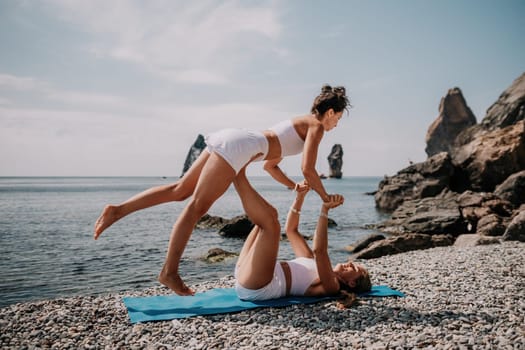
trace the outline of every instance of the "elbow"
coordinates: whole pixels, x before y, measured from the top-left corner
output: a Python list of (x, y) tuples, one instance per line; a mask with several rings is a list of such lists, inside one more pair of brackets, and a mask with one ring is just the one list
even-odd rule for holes
[(263, 169), (268, 172), (272, 172), (270, 171), (275, 168), (275, 165), (268, 163), (270, 162), (265, 162), (263, 166)]
[(314, 244), (313, 251), (314, 256), (316, 259), (319, 258), (324, 257), (328, 255), (326, 247), (322, 247), (316, 246)]
[(285, 230), (286, 236), (299, 235), (298, 229), (297, 226), (295, 226), (289, 225), (291, 226), (286, 225), (285, 228)]
[(317, 175), (317, 173), (315, 170), (315, 169), (304, 167), (302, 167), (302, 171), (304, 178), (308, 180)]

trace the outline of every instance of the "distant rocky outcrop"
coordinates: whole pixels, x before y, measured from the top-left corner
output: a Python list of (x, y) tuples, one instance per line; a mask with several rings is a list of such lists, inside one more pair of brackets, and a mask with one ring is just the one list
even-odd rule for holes
[(335, 144), (332, 149), (328, 157), (327, 157), (329, 165), (329, 177), (338, 179), (342, 178), (343, 155), (343, 150), (341, 144)]
[[(441, 101), (439, 115), (428, 129), (426, 150), (429, 157), (424, 162), (413, 164), (390, 177), (386, 176), (379, 184), (375, 197), (377, 208), (393, 213), (390, 219), (376, 226), (380, 230), (398, 237), (416, 234), (432, 236), (447, 234), (454, 238), (462, 237), (458, 244), (467, 245), (494, 243), (501, 239), (525, 240), (525, 73), (518, 78), (511, 85), (487, 111), (485, 118), (478, 124), (458, 88), (451, 89)], [(386, 254), (397, 249), (380, 248)], [(387, 239), (371, 245), (389, 244)]]
[(206, 145), (205, 140), (203, 135), (199, 134), (196, 140), (192, 146), (191, 146), (186, 158), (181, 176), (181, 177), (189, 170), (191, 166), (201, 153), (206, 147)]

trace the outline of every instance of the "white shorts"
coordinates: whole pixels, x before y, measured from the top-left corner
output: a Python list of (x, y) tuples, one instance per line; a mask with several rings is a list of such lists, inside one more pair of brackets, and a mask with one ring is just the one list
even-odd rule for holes
[[(278, 261), (275, 266), (273, 280), (265, 286), (261, 288), (255, 290), (246, 288), (239, 284), (236, 279), (235, 286), (236, 292), (239, 298), (243, 300), (264, 300), (275, 299), (280, 298), (286, 296), (286, 280), (284, 272), (280, 263)], [(235, 269), (235, 277), (237, 280), (237, 266)]]
[(268, 152), (268, 141), (262, 132), (255, 132), (243, 129), (224, 129), (210, 134), (205, 137), (205, 141), (207, 146), (206, 150), (210, 153), (214, 152), (221, 156), (234, 170), (236, 174), (249, 162), (251, 158), (259, 153), (263, 155), (256, 160), (261, 160), (265, 158)]

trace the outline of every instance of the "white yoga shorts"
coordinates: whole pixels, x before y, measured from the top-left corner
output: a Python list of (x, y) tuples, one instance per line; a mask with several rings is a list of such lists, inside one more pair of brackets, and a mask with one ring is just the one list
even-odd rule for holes
[(286, 280), (284, 272), (280, 263), (278, 261), (275, 266), (274, 272), (274, 276), (271, 282), (265, 286), (261, 288), (255, 290), (246, 288), (241, 285), (237, 282), (237, 265), (235, 271), (235, 276), (236, 280), (235, 285), (236, 292), (238, 296), (241, 300), (265, 300), (274, 299), (286, 296)]
[(269, 145), (267, 139), (262, 132), (256, 132), (243, 129), (224, 129), (210, 134), (205, 137), (206, 149), (209, 153), (215, 152), (225, 160), (234, 170), (236, 174), (257, 154), (262, 153), (262, 155), (255, 160), (261, 160), (265, 158), (268, 152)]

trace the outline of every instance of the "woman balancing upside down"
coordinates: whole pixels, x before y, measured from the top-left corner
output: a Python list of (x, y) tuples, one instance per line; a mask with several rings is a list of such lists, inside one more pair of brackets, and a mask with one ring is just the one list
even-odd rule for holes
[(277, 261), (280, 237), (280, 226), (275, 224), (277, 217), (277, 211), (255, 191), (248, 181), (243, 168), (234, 180), (235, 187), (240, 196), (245, 211), (255, 225), (246, 240), (242, 249), (235, 269), (236, 291), (240, 299), (249, 300), (263, 300), (279, 298), (289, 295), (304, 296), (321, 296), (338, 294), (342, 290), (353, 292), (365, 292), (371, 290), (371, 284), (368, 272), (363, 266), (350, 262), (338, 264), (333, 268), (328, 254), (328, 240), (327, 236), (328, 218), (328, 211), (342, 204), (344, 200), (341, 195), (333, 195), (328, 202), (323, 202), (315, 233), (312, 251), (298, 230), (299, 216), (308, 188), (298, 190), (295, 201), (289, 211), (286, 223), (286, 233), (296, 257), (289, 261)]
[[(278, 165), (284, 157), (302, 153), (302, 172), (309, 185), (321, 198), (324, 203), (334, 201), (335, 195), (327, 193), (315, 168), (319, 144), (325, 131), (329, 131), (336, 127), (343, 113), (350, 106), (344, 87), (332, 88), (326, 84), (314, 101), (309, 114), (284, 121), (263, 132), (237, 129), (224, 129), (206, 136), (207, 149), (199, 157), (181, 179), (170, 185), (156, 186), (138, 194), (118, 205), (107, 205), (96, 222), (94, 230), (94, 239), (98, 239), (104, 230), (120, 219), (136, 211), (171, 201), (183, 201), (191, 196), (190, 200), (179, 216), (172, 228), (165, 261), (158, 278), (160, 282), (180, 295), (191, 295), (195, 292), (187, 287), (179, 276), (179, 262), (195, 225), (202, 216), (207, 213), (212, 204), (226, 191), (240, 170), (252, 160), (265, 160), (264, 168), (276, 180), (291, 189), (301, 189), (302, 184), (297, 184), (285, 175)], [(273, 225), (280, 225), (275, 216)]]

